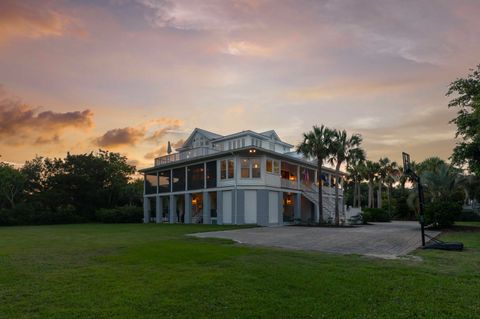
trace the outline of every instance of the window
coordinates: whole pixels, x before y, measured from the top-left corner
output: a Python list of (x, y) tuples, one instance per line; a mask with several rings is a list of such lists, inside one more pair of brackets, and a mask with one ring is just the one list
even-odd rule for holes
[(280, 174), (279, 161), (277, 160), (267, 159), (266, 162), (266, 171), (273, 174)]
[(245, 147), (245, 138), (242, 138), (242, 147)]
[(234, 178), (234, 161), (231, 159), (227, 160), (221, 160), (220, 163), (220, 178), (223, 179), (229, 179)]
[(228, 159), (228, 178), (234, 178), (234, 162), (231, 158), (229, 161)]
[(255, 158), (247, 159), (249, 158), (245, 158), (241, 159), (241, 178), (260, 178), (261, 176), (261, 164), (260, 159)]
[(258, 159), (253, 159), (251, 160), (252, 166), (252, 178), (260, 178), (261, 174), (261, 167), (260, 160)]
[(273, 170), (274, 174), (280, 174), (280, 168), (279, 161), (274, 160), (276, 161), (273, 162), (274, 166), (273, 164), (274, 172)]
[(248, 159), (242, 159), (241, 162), (241, 178), (249, 178), (250, 176), (250, 160)]
[(270, 173), (273, 173), (273, 161), (271, 159), (267, 159), (266, 162), (266, 171)]
[(228, 143), (228, 150), (232, 149), (232, 144), (230, 140)]
[(217, 185), (217, 170), (216, 172), (217, 167), (217, 163), (216, 161), (206, 162), (206, 180), (207, 188), (215, 188)]
[(220, 173), (221, 179), (226, 179), (227, 164), (226, 160), (222, 160), (220, 165)]

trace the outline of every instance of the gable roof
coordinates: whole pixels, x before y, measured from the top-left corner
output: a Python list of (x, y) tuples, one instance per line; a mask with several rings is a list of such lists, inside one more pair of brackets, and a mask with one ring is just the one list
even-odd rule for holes
[(278, 135), (275, 131), (276, 130), (268, 130), (270, 131), (261, 132), (260, 134), (276, 140), (281, 141)]
[(198, 128), (195, 128), (193, 131), (181, 147), (176, 149), (176, 150), (180, 150), (187, 147), (191, 142), (196, 133), (199, 133), (205, 136), (207, 139), (211, 140), (216, 139), (221, 137), (223, 136), (209, 131)]

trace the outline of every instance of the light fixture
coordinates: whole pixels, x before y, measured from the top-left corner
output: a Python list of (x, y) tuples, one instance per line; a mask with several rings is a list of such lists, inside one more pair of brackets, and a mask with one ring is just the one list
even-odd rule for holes
[(192, 205), (196, 205), (197, 204), (197, 200), (198, 199), (194, 198), (192, 200)]

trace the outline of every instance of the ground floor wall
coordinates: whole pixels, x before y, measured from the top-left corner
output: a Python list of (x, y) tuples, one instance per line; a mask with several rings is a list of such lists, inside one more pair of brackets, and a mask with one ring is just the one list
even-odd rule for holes
[[(300, 222), (318, 222), (319, 217), (318, 206), (303, 196), (301, 192), (292, 192), (288, 190), (258, 189), (238, 189), (227, 189), (196, 192), (177, 193), (144, 197), (144, 222), (168, 223), (225, 224), (255, 224), (263, 226), (270, 226), (288, 224)], [(327, 221), (332, 218), (332, 208), (327, 211), (324, 205), (324, 220)], [(343, 198), (340, 198), (339, 206), (343, 209)], [(323, 200), (327, 203), (332, 202), (333, 199)]]

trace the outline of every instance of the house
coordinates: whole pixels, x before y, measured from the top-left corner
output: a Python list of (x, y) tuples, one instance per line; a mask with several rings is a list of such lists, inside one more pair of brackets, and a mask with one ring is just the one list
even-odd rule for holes
[[(239, 224), (278, 225), (293, 223), (298, 221), (309, 222), (318, 221), (318, 181), (316, 162), (304, 158), (293, 150), (293, 145), (282, 141), (274, 130), (259, 133), (248, 130), (224, 136), (196, 128), (181, 147), (174, 153), (156, 158), (153, 167), (141, 170), (144, 175), (144, 222), (172, 223)], [(326, 222), (334, 217), (335, 198), (334, 187), (338, 182), (340, 207), (343, 212), (343, 176), (335, 176), (335, 170), (325, 167), (322, 170), (324, 217)]]

